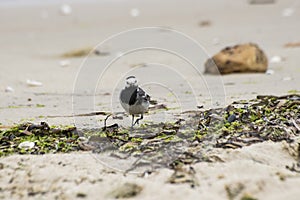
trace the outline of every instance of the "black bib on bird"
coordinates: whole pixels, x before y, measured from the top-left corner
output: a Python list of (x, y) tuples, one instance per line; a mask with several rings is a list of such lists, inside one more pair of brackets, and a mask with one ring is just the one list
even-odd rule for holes
[(121, 93), (120, 97), (121, 101), (129, 105), (134, 105), (136, 101), (138, 92), (138, 87), (137, 87), (131, 86), (133, 87), (128, 87), (124, 89)]

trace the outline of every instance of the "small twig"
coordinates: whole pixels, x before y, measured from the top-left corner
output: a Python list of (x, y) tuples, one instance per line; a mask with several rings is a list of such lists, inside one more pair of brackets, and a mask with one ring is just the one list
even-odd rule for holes
[(113, 130), (117, 130), (119, 127), (120, 126), (116, 123), (112, 124), (114, 125), (107, 126), (106, 123), (108, 119), (112, 114), (108, 114), (110, 115), (107, 115), (104, 121), (104, 128), (103, 126), (102, 131), (104, 131), (109, 130), (109, 133), (111, 129), (112, 132)]
[(294, 119), (291, 120), (293, 124), (298, 131), (300, 131), (300, 128)]
[(161, 109), (168, 110), (169, 108), (164, 104), (155, 104), (154, 106), (150, 106), (149, 109), (149, 110), (153, 111), (151, 110), (157, 110)]
[(107, 115), (108, 113), (104, 111), (96, 111), (94, 112), (81, 114), (67, 115), (59, 115), (47, 116), (45, 117), (50, 118), (65, 117), (79, 117), (92, 116), (103, 115)]
[(28, 131), (29, 127), (28, 125), (26, 128), (22, 133), (26, 135), (32, 135), (32, 132)]
[(243, 146), (234, 142), (230, 141), (225, 141), (227, 142), (217, 143), (216, 146), (218, 148), (234, 148), (232, 149), (238, 148), (242, 148)]
[(138, 167), (147, 166), (149, 166), (149, 163), (151, 166), (151, 162), (150, 161), (146, 161), (142, 162), (143, 156), (145, 155), (144, 153), (138, 157), (134, 162), (135, 163), (132, 163), (131, 167), (125, 170), (124, 175), (125, 175)]
[(293, 163), (292, 166), (286, 166), (286, 169), (291, 170), (289, 171), (300, 173), (300, 170), (298, 169), (296, 168), (298, 168), (297, 164)]
[(106, 123), (108, 119), (111, 115), (110, 113), (105, 119), (104, 122), (104, 127), (106, 127)]
[(9, 129), (15, 127), (13, 126), (0, 125), (0, 129)]

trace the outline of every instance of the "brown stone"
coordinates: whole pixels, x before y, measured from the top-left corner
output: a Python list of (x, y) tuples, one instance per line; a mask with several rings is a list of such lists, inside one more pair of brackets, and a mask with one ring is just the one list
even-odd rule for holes
[(205, 64), (205, 73), (212, 74), (244, 73), (259, 72), (264, 73), (267, 69), (268, 64), (268, 60), (264, 52), (257, 45), (252, 43), (244, 44), (236, 45), (231, 47), (227, 47), (222, 50), (211, 58), (208, 59)]

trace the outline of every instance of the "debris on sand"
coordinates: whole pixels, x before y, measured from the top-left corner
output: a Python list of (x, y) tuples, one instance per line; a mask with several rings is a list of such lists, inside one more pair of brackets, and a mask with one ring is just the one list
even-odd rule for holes
[(109, 52), (106, 52), (95, 49), (92, 47), (84, 47), (86, 48), (81, 48), (72, 50), (67, 52), (61, 55), (63, 56), (60, 57), (67, 58), (81, 57), (88, 56), (89, 54), (93, 54), (99, 56), (105, 56), (109, 55)]
[(213, 109), (188, 113), (188, 116), (175, 122), (170, 122), (155, 124), (144, 124), (140, 127), (136, 127), (132, 130), (112, 125), (98, 131), (89, 133), (93, 135), (88, 142), (89, 145), (95, 146), (94, 152), (97, 153), (112, 151), (122, 153), (117, 156), (121, 159), (129, 158), (132, 154), (137, 160), (128, 171), (147, 165), (154, 169), (163, 167), (174, 169), (174, 164), (193, 164), (199, 162), (205, 162), (214, 160), (215, 159), (206, 152), (208, 145), (212, 148), (228, 148), (235, 149), (270, 140), (277, 142), (284, 141), (291, 143), (299, 133), (300, 103), (300, 96), (295, 94), (277, 97), (275, 96), (258, 96), (254, 100), (234, 102), (225, 108)]
[(61, 60), (59, 63), (60, 66), (63, 67), (67, 67), (71, 64), (70, 60)]
[(85, 47), (87, 48), (82, 48), (69, 51), (63, 54), (62, 57), (66, 58), (77, 57), (81, 57), (86, 56), (94, 49), (91, 47)]
[(151, 107), (150, 105), (149, 110), (160, 110), (161, 109), (166, 110), (170, 109), (166, 106), (168, 105), (162, 104), (157, 104), (152, 106)]
[(248, 0), (248, 3), (253, 5), (258, 4), (274, 4), (275, 2), (275, 0)]
[(30, 141), (25, 141), (21, 143), (17, 146), (21, 149), (27, 149), (25, 150), (29, 149), (32, 149), (35, 145), (35, 143)]
[(218, 137), (216, 146), (224, 148), (238, 148), (255, 143), (270, 140), (275, 142), (282, 141), (292, 142), (294, 137), (299, 134), (297, 128), (293, 123), (293, 119), (299, 119), (300, 115), (300, 95), (288, 95), (279, 97), (273, 96), (259, 96), (255, 99), (248, 102), (235, 102), (228, 107), (225, 116), (232, 114), (236, 114), (238, 120), (230, 123), (225, 123), (222, 132)]
[[(37, 154), (78, 151), (85, 150), (100, 154), (107, 153), (113, 157), (119, 159), (126, 159), (131, 158), (137, 161), (131, 163), (126, 173), (141, 167), (145, 167), (153, 171), (159, 168), (167, 168), (175, 170), (173, 178), (168, 182), (177, 183), (191, 183), (192, 187), (196, 185), (196, 180), (193, 179), (192, 171), (186, 171), (178, 166), (188, 166), (200, 162), (206, 162), (223, 161), (210, 153), (212, 148), (226, 148), (235, 149), (266, 141), (293, 143), (295, 139), (300, 133), (300, 95), (296, 94), (290, 94), (283, 96), (274, 96), (260, 95), (256, 98), (248, 101), (243, 100), (234, 102), (226, 107), (185, 113), (176, 122), (152, 123), (147, 123), (133, 129), (121, 127), (118, 124), (106, 125), (106, 121), (110, 115), (107, 116), (103, 128), (97, 128), (78, 131), (74, 126), (58, 128), (59, 127), (51, 127), (46, 123), (36, 124), (28, 123), (19, 125), (6, 129), (0, 131), (0, 156), (5, 156), (13, 153), (26, 154)], [(28, 149), (18, 148), (21, 143), (26, 141), (33, 142), (34, 146)], [(300, 171), (300, 161), (290, 168), (295, 171)], [(186, 178), (181, 179), (182, 175)]]
[(124, 184), (118, 187), (109, 193), (108, 196), (118, 199), (131, 198), (136, 196), (140, 194), (143, 189), (142, 187), (134, 183), (124, 183)]
[(205, 73), (212, 74), (221, 74), (240, 73), (244, 73), (259, 72), (263, 73), (266, 72), (268, 65), (268, 60), (264, 52), (257, 45), (252, 43), (242, 44), (227, 47), (222, 50), (211, 58), (208, 59), (205, 63)]
[(168, 183), (175, 184), (179, 184), (186, 183), (190, 184), (191, 188), (193, 188), (197, 186), (199, 186), (199, 184), (195, 176), (196, 173), (193, 167), (189, 166), (179, 165), (174, 168), (174, 171), (170, 178), (168, 179)]
[(36, 87), (44, 85), (40, 82), (35, 80), (28, 79), (27, 78), (26, 83), (29, 87)]
[(291, 43), (287, 43), (283, 46), (286, 48), (293, 48), (300, 47), (300, 42), (289, 42)]
[(24, 154), (40, 154), (61, 152), (65, 152), (76, 151), (80, 150), (78, 138), (79, 136), (76, 128), (72, 126), (66, 127), (65, 128), (51, 127), (45, 122), (41, 122), (41, 124), (26, 123), (18, 125), (17, 126), (2, 130), (0, 130), (0, 157), (8, 155), (15, 153)]
[(209, 20), (203, 20), (201, 21), (197, 24), (201, 27), (208, 27), (212, 25), (212, 22)]
[(270, 69), (268, 69), (265, 73), (268, 75), (272, 75), (276, 72), (274, 70)]
[(8, 86), (5, 88), (5, 92), (7, 93), (11, 93), (15, 91), (14, 90), (12, 87)]
[(245, 188), (245, 185), (243, 183), (237, 182), (239, 183), (235, 183), (230, 185), (225, 185), (224, 188), (227, 194), (228, 199), (231, 200), (237, 199), (238, 196), (242, 193)]

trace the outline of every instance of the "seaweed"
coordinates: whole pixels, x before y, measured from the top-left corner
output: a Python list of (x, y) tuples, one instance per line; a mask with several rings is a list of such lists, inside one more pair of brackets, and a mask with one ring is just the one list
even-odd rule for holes
[[(300, 120), (300, 95), (293, 94), (283, 96), (261, 95), (254, 99), (247, 101), (236, 101), (224, 108), (200, 110), (182, 113), (179, 119), (173, 122), (157, 123), (146, 123), (133, 129), (122, 127), (117, 124), (107, 125), (106, 122), (110, 115), (108, 115), (104, 121), (104, 127), (85, 130), (77, 130), (75, 126), (55, 127), (50, 127), (45, 121), (38, 124), (29, 123), (21, 124), (0, 131), (0, 156), (6, 156), (14, 153), (25, 154), (37, 154), (65, 152), (88, 150), (97, 153), (110, 152), (112, 156), (122, 159), (126, 159), (133, 156), (136, 160), (130, 168), (125, 171), (128, 172), (144, 165), (151, 166), (151, 170), (162, 167), (173, 169), (178, 165), (188, 165), (200, 162), (211, 162), (216, 160), (214, 156), (209, 153), (211, 148), (239, 148), (266, 141), (271, 141), (276, 142), (285, 141), (289, 143), (293, 142), (295, 137), (299, 134)], [(25, 141), (33, 142), (34, 146), (30, 148), (20, 148), (20, 144)], [(297, 167), (290, 168), (295, 171), (299, 169)]]
[[(13, 153), (26, 154), (37, 154), (54, 153), (63, 152), (78, 151), (78, 140), (79, 135), (76, 127), (71, 126), (62, 128), (51, 127), (45, 122), (41, 122), (40, 124), (26, 123), (17, 125), (8, 129), (0, 131), (0, 156), (4, 156), (9, 155)], [(21, 148), (20, 144), (27, 141), (28, 142), (33, 142), (34, 144), (32, 148)]]

